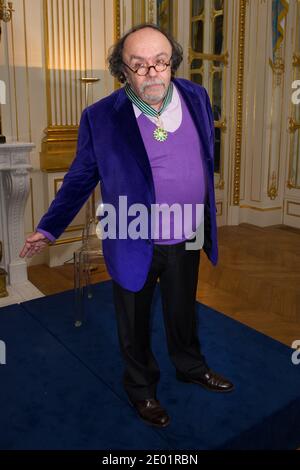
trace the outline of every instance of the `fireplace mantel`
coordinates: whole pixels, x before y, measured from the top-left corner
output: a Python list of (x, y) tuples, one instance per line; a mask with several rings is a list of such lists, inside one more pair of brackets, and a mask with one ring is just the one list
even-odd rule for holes
[[(24, 213), (30, 187), (29, 173), (32, 167), (30, 163), (30, 153), (35, 146), (31, 143), (9, 143), (0, 145), (0, 238), (3, 244), (3, 257), (0, 265), (8, 272), (8, 285), (12, 287), (16, 286), (23, 291), (22, 286), (29, 286), (27, 274), (27, 265), (25, 260), (20, 258), (19, 254), (24, 242)], [(10, 295), (13, 289), (9, 289)], [(34, 286), (31, 287), (35, 290)]]

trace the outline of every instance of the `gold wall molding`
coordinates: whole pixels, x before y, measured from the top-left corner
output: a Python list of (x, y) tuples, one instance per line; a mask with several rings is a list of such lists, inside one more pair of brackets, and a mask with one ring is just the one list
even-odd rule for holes
[(233, 205), (239, 206), (240, 200), (240, 182), (241, 160), (242, 127), (243, 107), (243, 94), (244, 88), (243, 84), (244, 80), (244, 62), (245, 40), (245, 31), (246, 9), (246, 0), (239, 0), (239, 20), (238, 45), (239, 43), (238, 52), (238, 61), (237, 84), (237, 92), (236, 115), (237, 122), (236, 126), (234, 162), (233, 191)]
[(73, 160), (76, 152), (78, 133), (78, 126), (50, 126), (43, 131), (47, 134), (42, 141), (40, 157), (40, 162), (41, 170), (49, 172), (58, 171), (67, 171)]
[(290, 133), (294, 133), (297, 129), (300, 129), (300, 122), (296, 122), (293, 118), (294, 117), (290, 117), (288, 120), (289, 125), (288, 128), (288, 129)]
[(82, 241), (82, 237), (80, 236), (76, 237), (69, 238), (56, 240), (54, 244), (50, 245), (53, 246), (57, 246), (61, 245), (68, 244), (76, 242), (80, 242)]
[(295, 177), (290, 177), (287, 182), (286, 185), (288, 189), (295, 189), (296, 187)]
[(285, 70), (285, 66), (284, 61), (281, 55), (281, 47), (275, 51), (275, 59), (274, 63), (271, 59), (269, 59), (269, 63), (275, 77), (275, 84), (276, 86), (280, 86), (282, 82), (282, 78)]
[(300, 217), (300, 214), (291, 213), (290, 210), (290, 205), (292, 204), (298, 206), (300, 206), (300, 203), (299, 202), (291, 201), (287, 201), (287, 210), (286, 215), (294, 217)]
[(33, 233), (35, 229), (35, 225), (34, 218), (35, 220), (34, 213), (34, 205), (33, 190), (33, 186), (32, 177), (30, 177), (30, 201), (31, 215), (32, 231)]
[(121, 15), (120, 0), (114, 0), (114, 35), (115, 41), (119, 40), (121, 36)]
[[(121, 13), (120, 0), (114, 0), (114, 42), (116, 42), (120, 39), (121, 35)], [(114, 82), (114, 86), (115, 90), (121, 87), (121, 84), (115, 77)]]
[[(276, 56), (275, 65), (279, 60), (277, 68), (273, 69), (272, 86), (271, 116), (270, 136), (269, 147), (268, 174), (267, 185), (268, 183), (267, 194), (272, 201), (278, 196), (279, 179), (278, 178), (280, 165), (280, 154), (282, 134), (282, 115), (281, 111), (283, 108), (283, 90), (279, 89), (283, 82), (284, 64), (282, 57), (282, 43), (275, 53)], [(279, 126), (273, 125), (277, 122), (276, 115), (280, 112), (280, 122)], [(280, 100), (280, 105), (277, 104)], [(276, 170), (273, 168), (277, 166)]]
[(84, 224), (80, 224), (76, 225), (72, 225), (66, 228), (64, 232), (67, 233), (78, 231), (82, 231), (84, 228), (85, 227)]
[(293, 56), (293, 60), (292, 65), (295, 67), (300, 67), (300, 55), (299, 55), (295, 53)]
[(178, 4), (178, 0), (174, 0), (173, 3), (173, 20), (174, 18), (173, 25), (173, 36), (177, 41), (178, 39), (178, 12), (179, 8)]
[(223, 201), (216, 201), (217, 215), (219, 217), (223, 215)]
[(78, 128), (80, 118), (82, 111), (87, 104), (86, 84), (81, 81), (87, 77), (92, 77), (93, 71), (93, 58), (92, 39), (93, 35), (92, 2), (88, 0), (43, 0), (44, 47), (45, 55), (46, 96), (47, 110), (47, 127), (44, 131), (45, 135), (42, 141), (40, 157), (41, 170), (52, 171), (56, 169), (60, 171), (69, 168), (76, 152)]
[[(290, 106), (290, 116), (288, 119), (288, 130), (290, 134), (289, 139), (289, 150), (290, 154), (289, 157), (288, 178), (286, 185), (288, 189), (300, 189), (298, 170), (299, 166), (300, 152), (299, 141), (300, 143), (300, 126), (299, 115), (297, 111), (297, 105), (294, 105), (291, 101)], [(294, 51), (292, 58), (292, 70), (291, 81), (295, 80), (299, 78), (300, 56), (299, 52), (300, 48), (300, 25), (300, 1), (298, 0), (296, 7), (295, 5), (296, 11), (295, 41), (293, 45)], [(295, 149), (295, 138), (297, 145)]]
[(272, 200), (273, 200), (278, 196), (277, 181), (277, 176), (275, 171), (273, 171), (272, 175), (272, 179), (270, 187), (268, 189), (268, 193), (267, 191), (268, 197)]
[[(261, 5), (267, 1), (268, 0), (259, 0), (260, 4)], [(246, 0), (246, 5), (248, 6), (250, 2), (250, 0)]]
[(226, 66), (228, 65), (228, 61), (229, 55), (228, 51), (226, 51), (222, 54), (218, 55), (214, 54), (206, 53), (195, 52), (191, 47), (189, 47), (188, 56), (188, 61), (190, 62), (194, 59), (200, 59), (212, 61), (216, 61), (221, 62)]
[(132, 25), (134, 26), (138, 24), (143, 23), (146, 21), (146, 17), (145, 0), (132, 0), (132, 7), (131, 5), (132, 11)]
[[(291, 13), (288, 2), (285, 2), (284, 9), (280, 14), (281, 34), (277, 40), (275, 47), (275, 53), (273, 52), (274, 58), (269, 59), (269, 64), (272, 70), (272, 93), (270, 115), (270, 128), (269, 151), (268, 167), (267, 188), (267, 195), (272, 201), (279, 196), (280, 162), (283, 157), (281, 153), (282, 141), (285, 126), (283, 121), (284, 97), (284, 93), (283, 84), (286, 73), (285, 68), (285, 62), (287, 45), (289, 30), (287, 27)], [(272, 14), (272, 4), (270, 7), (270, 17)]]
[(148, 18), (149, 23), (154, 23), (155, 21), (154, 14), (155, 16), (155, 9), (154, 0), (148, 0)]
[(91, 68), (91, 56), (90, 52), (91, 46), (91, 30), (87, 31), (87, 26), (91, 29), (93, 25), (88, 23), (91, 16), (91, 3), (84, 0), (65, 0), (61, 2), (57, 0), (43, 0), (44, 30), (44, 37), (46, 65), (46, 85), (48, 126), (67, 126), (78, 125), (82, 109), (86, 104), (84, 98), (84, 86), (80, 82), (81, 77), (86, 77)]
[(31, 110), (30, 97), (29, 76), (29, 71), (28, 50), (28, 35), (27, 33), (28, 23), (26, 27), (26, 5), (25, 0), (23, 0), (23, 20), (24, 36), (25, 56), (26, 78), (27, 97), (28, 115), (28, 125), (29, 141), (32, 142), (32, 137), (31, 118)]
[[(218, 173), (214, 174), (218, 176), (218, 182), (215, 177), (215, 189), (223, 190), (225, 185), (224, 178), (225, 144), (225, 139), (223, 134), (227, 131), (226, 119), (227, 111), (227, 101), (226, 97), (228, 68), (229, 64), (228, 41), (228, 30), (230, 18), (229, 16), (230, 6), (227, 2), (224, 3), (223, 8), (215, 11), (213, 2), (207, 2), (200, 15), (193, 16), (193, 8), (192, 1), (190, 1), (189, 10), (190, 19), (189, 38), (188, 56), (187, 60), (189, 69), (189, 79), (193, 81), (193, 74), (200, 74), (202, 77), (202, 85), (206, 86), (213, 105), (214, 91), (213, 92), (214, 74), (220, 74), (222, 78), (221, 105), (221, 115), (218, 121), (214, 120), (214, 127), (222, 130), (220, 146), (220, 167)], [(223, 52), (219, 54), (214, 54), (213, 44), (215, 28), (214, 18), (223, 15)], [(202, 21), (203, 25), (203, 37), (204, 45), (201, 52), (193, 50), (192, 30), (193, 24), (198, 21)], [(196, 68), (192, 68), (192, 62), (195, 60), (201, 60), (201, 65)], [(218, 62), (218, 67), (213, 63)], [(203, 52), (207, 50), (211, 52)]]
[(225, 184), (225, 182), (223, 178), (220, 178), (218, 182), (215, 186), (215, 188), (220, 190), (224, 190)]
[(10, 35), (11, 43), (11, 55), (12, 59), (13, 91), (14, 98), (15, 114), (15, 122), (16, 136), (16, 140), (19, 141), (19, 109), (17, 95), (17, 70), (16, 61), (15, 40), (14, 21), (14, 17), (11, 17), (10, 26), (11, 24), (11, 30), (10, 28), (11, 36)]
[(240, 205), (240, 208), (245, 209), (243, 208), (250, 209), (262, 212), (273, 211), (278, 210), (282, 210), (282, 208), (281, 206), (268, 208), (261, 208), (256, 206), (246, 205), (248, 204), (244, 204)]
[(218, 121), (214, 121), (214, 124), (216, 128), (220, 128), (222, 130), (220, 131), (226, 132), (227, 130), (227, 121), (225, 116), (223, 119)]

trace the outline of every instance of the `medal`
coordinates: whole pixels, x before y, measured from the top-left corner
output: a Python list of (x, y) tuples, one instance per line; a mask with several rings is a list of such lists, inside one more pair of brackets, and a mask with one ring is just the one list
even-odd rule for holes
[(157, 111), (138, 97), (131, 88), (128, 82), (125, 86), (125, 91), (128, 97), (138, 108), (144, 114), (150, 116), (155, 117), (157, 121), (156, 128), (153, 132), (153, 136), (156, 141), (161, 142), (165, 142), (168, 137), (168, 132), (164, 128), (163, 123), (161, 119), (161, 115), (166, 108), (170, 103), (172, 99), (173, 91), (173, 85), (174, 84), (170, 83), (167, 93), (164, 99), (163, 104), (159, 111)]
[(162, 128), (161, 127), (157, 127), (154, 131), (153, 133), (154, 139), (158, 141), (158, 142), (162, 142), (166, 141), (168, 136), (168, 132)]
[(162, 120), (160, 116), (161, 115), (157, 115), (157, 121), (156, 126), (157, 126), (153, 133), (154, 139), (158, 141), (158, 142), (162, 142), (166, 141), (168, 137), (168, 133), (164, 128)]

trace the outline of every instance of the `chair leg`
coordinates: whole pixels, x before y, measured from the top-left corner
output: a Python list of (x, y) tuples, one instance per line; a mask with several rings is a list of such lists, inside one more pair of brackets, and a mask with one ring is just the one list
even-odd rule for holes
[(87, 294), (88, 299), (91, 299), (92, 297), (91, 278), (90, 274), (90, 270), (91, 266), (89, 260), (89, 256), (88, 254), (84, 256), (84, 263), (85, 279), (85, 283)]
[(74, 276), (75, 298), (75, 321), (74, 323), (75, 327), (79, 327), (82, 325), (84, 309), (84, 288), (82, 282), (82, 254), (79, 252), (74, 252)]

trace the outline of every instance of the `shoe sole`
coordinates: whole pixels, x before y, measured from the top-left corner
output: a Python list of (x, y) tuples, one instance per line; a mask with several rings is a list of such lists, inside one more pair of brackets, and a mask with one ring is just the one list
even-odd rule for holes
[(219, 389), (210, 388), (210, 387), (200, 383), (196, 381), (190, 380), (176, 376), (177, 380), (186, 383), (190, 383), (201, 386), (203, 388), (206, 390), (218, 393), (228, 393), (233, 391), (234, 390), (234, 386), (228, 389), (218, 390)]
[(167, 427), (170, 423), (171, 420), (167, 421), (165, 424), (161, 425), (153, 423), (152, 423), (148, 421), (143, 418), (137, 413), (137, 416), (146, 424), (150, 426), (153, 426), (159, 428), (163, 428)]
[(158, 427), (159, 428), (163, 428), (167, 427), (170, 423), (171, 419), (169, 417), (169, 419), (166, 423), (161, 425), (159, 424), (152, 423), (149, 421), (145, 419), (140, 415), (132, 402), (131, 402), (129, 398), (128, 401), (130, 405), (135, 411), (136, 414), (139, 418), (141, 420), (146, 424), (150, 426)]

